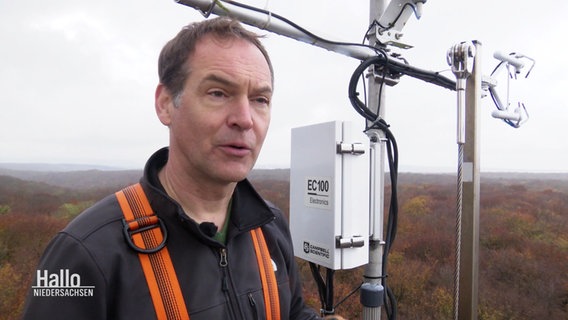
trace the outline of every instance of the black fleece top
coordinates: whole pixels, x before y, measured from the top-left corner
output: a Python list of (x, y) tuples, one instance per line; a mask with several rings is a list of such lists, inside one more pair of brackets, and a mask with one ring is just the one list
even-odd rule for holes
[[(233, 195), (226, 244), (221, 243), (203, 232), (197, 223), (186, 215), (178, 204), (166, 194), (158, 178), (158, 171), (167, 163), (168, 149), (164, 148), (155, 153), (147, 162), (141, 184), (154, 211), (163, 221), (168, 233), (167, 246), (192, 320), (231, 319), (264, 319), (265, 315), (262, 288), (255, 253), (249, 231), (261, 225), (276, 270), (281, 310), (281, 319), (318, 319), (318, 315), (304, 304), (288, 226), (280, 210), (262, 199), (246, 179), (238, 183)], [(122, 213), (115, 195), (110, 195), (79, 215), (50, 242), (41, 259), (25, 305), (23, 319), (156, 319), (156, 315), (137, 253), (129, 247), (123, 234)], [(226, 253), (227, 265), (223, 266), (220, 262), (222, 252)]]

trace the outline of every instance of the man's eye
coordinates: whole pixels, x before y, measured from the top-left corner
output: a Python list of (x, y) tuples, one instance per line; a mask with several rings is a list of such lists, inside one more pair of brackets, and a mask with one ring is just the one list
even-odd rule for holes
[(255, 102), (261, 104), (269, 105), (270, 102), (269, 99), (268, 99), (264, 97), (258, 97), (254, 99)]
[(225, 96), (224, 92), (223, 92), (219, 90), (214, 90), (209, 92), (209, 95), (216, 97), (221, 97)]

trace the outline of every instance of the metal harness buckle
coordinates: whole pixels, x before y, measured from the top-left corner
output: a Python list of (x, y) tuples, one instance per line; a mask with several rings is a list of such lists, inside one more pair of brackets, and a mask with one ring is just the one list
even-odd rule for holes
[[(143, 217), (128, 221), (124, 218), (122, 219), (123, 227), (123, 232), (127, 242), (130, 247), (136, 251), (140, 253), (148, 254), (157, 252), (165, 247), (168, 235), (166, 227), (162, 220), (156, 214), (151, 216)], [(155, 228), (160, 228), (163, 238), (162, 242), (153, 248), (143, 248), (138, 246), (133, 242), (132, 235), (139, 233), (145, 232)]]

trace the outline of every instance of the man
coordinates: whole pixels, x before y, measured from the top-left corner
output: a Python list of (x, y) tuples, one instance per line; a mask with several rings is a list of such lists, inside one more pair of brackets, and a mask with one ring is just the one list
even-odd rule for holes
[[(191, 319), (265, 319), (264, 290), (249, 230), (260, 227), (265, 237), (277, 282), (281, 319), (317, 319), (316, 313), (304, 305), (287, 224), (279, 210), (262, 200), (246, 179), (258, 156), (270, 123), (270, 108), (273, 89), (273, 71), (268, 55), (256, 36), (229, 18), (218, 18), (188, 25), (162, 49), (159, 60), (159, 82), (155, 95), (155, 107), (158, 118), (169, 130), (169, 147), (157, 151), (147, 162), (141, 184), (154, 212), (158, 215), (168, 236), (166, 245)], [(50, 291), (31, 291), (24, 310), (24, 319), (156, 319), (157, 312), (137, 252), (132, 249), (123, 228), (123, 214), (116, 195), (111, 195), (80, 215), (52, 240), (40, 261), (34, 285)], [(85, 289), (69, 295), (69, 282)], [(52, 290), (63, 286), (63, 291)]]

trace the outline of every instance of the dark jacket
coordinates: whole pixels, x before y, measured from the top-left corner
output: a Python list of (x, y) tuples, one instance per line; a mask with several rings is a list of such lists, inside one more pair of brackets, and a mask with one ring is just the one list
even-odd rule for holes
[[(304, 305), (288, 227), (280, 211), (263, 200), (256, 192), (247, 180), (238, 183), (233, 196), (226, 245), (213, 239), (202, 231), (196, 222), (187, 217), (179, 205), (166, 195), (157, 177), (158, 170), (166, 163), (168, 151), (166, 147), (149, 158), (141, 182), (153, 209), (164, 222), (168, 233), (167, 246), (182, 289), (191, 319), (265, 319), (264, 302), (255, 254), (249, 231), (261, 225), (273, 261), (277, 269), (276, 274), (279, 290), (282, 319), (317, 319), (315, 312)], [(122, 231), (122, 214), (115, 196), (111, 195), (102, 200), (76, 218), (52, 240), (41, 258), (33, 285), (26, 302), (24, 319), (155, 319), (155, 313), (145, 278), (136, 252), (128, 246)], [(221, 252), (226, 252), (227, 266), (220, 265)]]

